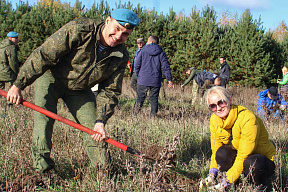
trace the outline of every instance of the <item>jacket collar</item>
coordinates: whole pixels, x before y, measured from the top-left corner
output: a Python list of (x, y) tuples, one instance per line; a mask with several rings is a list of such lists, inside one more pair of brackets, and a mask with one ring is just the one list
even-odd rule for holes
[(246, 110), (247, 108), (244, 107), (239, 105), (231, 105), (231, 108), (228, 115), (226, 119), (223, 119), (214, 114), (213, 114), (215, 118), (214, 118), (216, 122), (217, 126), (219, 126), (224, 129), (231, 129), (233, 126), (238, 117), (238, 115), (242, 110)]

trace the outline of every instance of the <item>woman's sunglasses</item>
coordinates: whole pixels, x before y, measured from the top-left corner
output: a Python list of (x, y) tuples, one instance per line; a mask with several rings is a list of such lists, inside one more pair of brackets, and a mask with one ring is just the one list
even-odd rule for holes
[(225, 101), (222, 99), (218, 101), (217, 104), (211, 104), (209, 105), (209, 109), (213, 112), (215, 112), (217, 110), (217, 106), (219, 106), (221, 108), (228, 106), (227, 105), (226, 101)]

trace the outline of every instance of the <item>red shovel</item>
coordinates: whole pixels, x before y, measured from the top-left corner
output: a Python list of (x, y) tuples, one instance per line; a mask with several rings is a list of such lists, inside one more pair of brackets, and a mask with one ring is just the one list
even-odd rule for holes
[[(31, 109), (41, 113), (49, 117), (64, 123), (82, 131), (83, 131), (91, 135), (98, 133), (88, 128), (63, 117), (56, 114), (38, 106), (31, 103), (23, 99), (22, 98), (21, 104)], [(111, 144), (121, 149), (137, 156), (141, 155), (142, 154), (138, 151), (125, 145), (110, 138), (108, 138), (104, 141)], [(0, 89), (0, 95), (1, 95), (7, 98), (7, 92), (4, 92), (6, 91)]]

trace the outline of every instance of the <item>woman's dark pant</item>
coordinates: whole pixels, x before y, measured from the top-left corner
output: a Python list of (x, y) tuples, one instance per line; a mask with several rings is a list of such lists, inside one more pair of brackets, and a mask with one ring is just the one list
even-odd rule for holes
[[(272, 176), (275, 170), (275, 166), (274, 162), (269, 159), (265, 156), (260, 154), (254, 154), (249, 156), (248, 157), (244, 162), (243, 165), (244, 168), (243, 171), (245, 177), (249, 176), (248, 177), (249, 181), (253, 183), (257, 186), (263, 184), (265, 187), (267, 179), (271, 176)], [(234, 163), (235, 159), (237, 155), (237, 150), (234, 149), (229, 146), (222, 146), (217, 150), (216, 155), (216, 161), (217, 163), (220, 167), (219, 171), (227, 171), (231, 168)]]

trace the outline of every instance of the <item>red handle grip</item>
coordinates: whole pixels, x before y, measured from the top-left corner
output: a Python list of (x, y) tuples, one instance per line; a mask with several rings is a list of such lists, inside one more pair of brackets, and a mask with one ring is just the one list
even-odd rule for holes
[[(87, 133), (91, 135), (98, 133), (80, 124), (74, 122), (70, 120), (56, 114), (38, 106), (27, 101), (23, 99), (22, 98), (21, 104), (29, 108), (45, 115), (49, 117), (64, 123), (82, 131)], [(110, 138), (108, 138), (104, 141), (111, 144), (115, 146), (116, 147), (128, 152), (136, 155), (140, 155), (141, 154), (140, 152), (129, 147), (121, 143)], [(1, 95), (7, 98), (7, 92), (3, 90), (0, 89), (0, 95)]]

